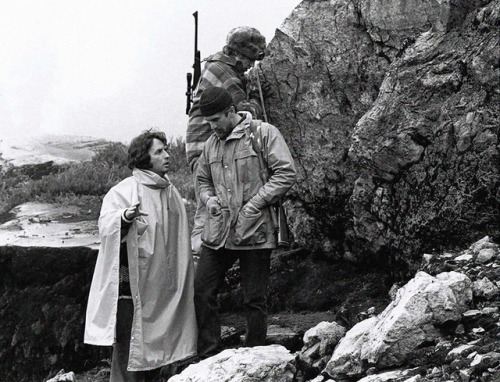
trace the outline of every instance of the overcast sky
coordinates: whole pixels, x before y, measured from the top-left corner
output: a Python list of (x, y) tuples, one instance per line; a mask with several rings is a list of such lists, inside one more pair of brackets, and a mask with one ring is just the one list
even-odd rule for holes
[(167, 136), (184, 136), (187, 122), (185, 111), (186, 72), (190, 70), (193, 63), (194, 35), (194, 11), (199, 11), (199, 47), (202, 59), (222, 49), (228, 31), (234, 27), (244, 25), (256, 27), (270, 42), (275, 31), (301, 0), (50, 0), (1, 0), (0, 6), (0, 139), (10, 140), (29, 135), (50, 134), (91, 136), (127, 142), (145, 128), (156, 127), (166, 132)]

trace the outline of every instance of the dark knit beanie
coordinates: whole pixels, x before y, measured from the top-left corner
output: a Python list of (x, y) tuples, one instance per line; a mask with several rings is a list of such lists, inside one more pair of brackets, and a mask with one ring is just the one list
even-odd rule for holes
[(233, 100), (229, 92), (223, 88), (219, 87), (210, 87), (203, 91), (200, 98), (200, 110), (202, 115), (206, 117), (211, 116), (220, 112), (224, 110), (233, 104)]

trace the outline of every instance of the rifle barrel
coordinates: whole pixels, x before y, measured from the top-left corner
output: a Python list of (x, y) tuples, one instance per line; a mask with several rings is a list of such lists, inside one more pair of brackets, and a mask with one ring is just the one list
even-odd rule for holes
[(201, 76), (201, 59), (200, 52), (198, 49), (198, 11), (197, 11), (193, 13), (193, 15), (195, 19), (195, 40), (194, 55), (194, 59), (193, 70), (194, 68), (192, 87), (193, 91), (195, 90), (199, 80)]
[(193, 14), (193, 15), (195, 19), (195, 55), (198, 50), (198, 11), (195, 11)]

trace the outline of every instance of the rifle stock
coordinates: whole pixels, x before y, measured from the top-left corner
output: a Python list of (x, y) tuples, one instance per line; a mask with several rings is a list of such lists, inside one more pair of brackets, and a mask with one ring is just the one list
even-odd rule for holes
[(278, 246), (283, 247), (289, 247), (292, 242), (292, 235), (289, 229), (287, 219), (281, 200), (277, 204), (276, 210), (277, 208), (278, 222)]

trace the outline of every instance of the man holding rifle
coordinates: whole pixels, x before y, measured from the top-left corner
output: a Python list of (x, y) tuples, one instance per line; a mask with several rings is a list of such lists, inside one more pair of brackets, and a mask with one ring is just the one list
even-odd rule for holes
[(213, 134), (209, 124), (205, 122), (200, 110), (200, 96), (205, 89), (214, 86), (222, 87), (228, 91), (233, 101), (236, 111), (248, 111), (256, 119), (262, 118), (262, 111), (258, 94), (248, 94), (245, 73), (249, 68), (253, 66), (256, 60), (263, 60), (266, 46), (265, 37), (255, 28), (245, 26), (232, 29), (228, 34), (226, 44), (222, 51), (208, 57), (199, 81), (194, 91), (192, 106), (189, 111), (189, 120), (186, 137), (186, 147), (188, 162), (195, 178), (195, 187), (198, 203), (192, 235), (192, 246), (194, 254), (199, 254), (201, 243), (200, 236), (204, 224), (206, 213), (204, 206), (200, 204), (198, 196), (198, 186), (196, 182), (196, 176), (197, 162), (206, 141)]
[[(228, 269), (239, 259), (247, 321), (247, 330), (244, 346), (264, 345), (267, 332), (267, 288), (269, 280), (271, 251), (277, 247), (276, 225), (272, 216), (272, 205), (282, 198), (297, 180), (294, 162), (283, 136), (276, 127), (268, 123), (252, 120), (252, 114), (244, 111), (238, 112), (230, 93), (222, 87), (209, 87), (200, 94), (199, 105), (200, 113), (211, 128), (212, 134), (205, 144), (197, 164), (197, 179), (200, 202), (207, 208), (207, 219), (203, 228), (200, 260), (195, 278), (195, 307), (198, 326), (198, 355), (202, 358), (213, 355), (219, 350), (221, 336), (218, 315), (217, 294)], [(255, 134), (259, 136), (261, 150), (255, 150)]]

